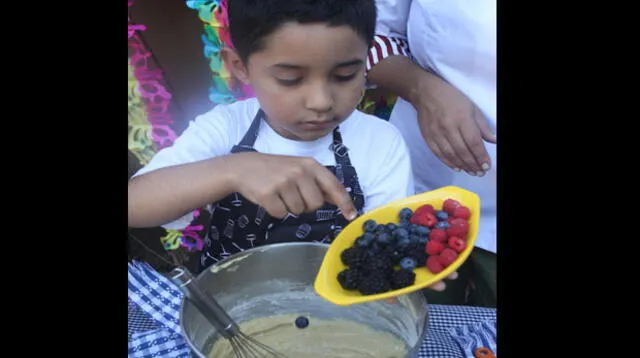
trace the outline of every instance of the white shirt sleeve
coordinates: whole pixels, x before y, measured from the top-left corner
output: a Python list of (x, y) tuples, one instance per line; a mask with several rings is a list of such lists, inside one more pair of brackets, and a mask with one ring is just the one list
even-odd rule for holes
[[(229, 110), (224, 106), (217, 106), (212, 110), (195, 118), (171, 146), (158, 151), (148, 164), (135, 173), (133, 177), (139, 176), (163, 168), (200, 161), (223, 155), (228, 154), (232, 146), (229, 140), (230, 126), (233, 122)], [(190, 225), (194, 218), (191, 212), (182, 217), (160, 226), (166, 229), (180, 230)]]
[(366, 201), (363, 211), (367, 212), (389, 203), (415, 194), (410, 156), (407, 145), (399, 132), (395, 130), (395, 136), (389, 139), (390, 144), (385, 155), (384, 153), (381, 167), (376, 169), (376, 174), (366, 192)]
[(375, 34), (384, 36), (400, 38), (406, 40), (407, 38), (407, 23), (412, 0), (376, 0), (377, 18)]

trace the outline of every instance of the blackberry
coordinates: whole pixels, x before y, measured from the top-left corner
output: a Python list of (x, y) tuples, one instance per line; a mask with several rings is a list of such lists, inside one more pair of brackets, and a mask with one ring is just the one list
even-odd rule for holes
[(344, 250), (341, 254), (341, 259), (343, 263), (347, 266), (352, 267), (359, 267), (363, 263), (365, 255), (365, 251), (358, 247), (351, 247)]
[(372, 255), (376, 255), (382, 251), (383, 250), (380, 244), (375, 241), (367, 248), (367, 254)]
[(407, 287), (411, 285), (415, 282), (415, 278), (416, 276), (414, 271), (405, 269), (401, 269), (393, 272), (390, 278), (390, 285), (393, 290), (399, 289)]
[(344, 270), (339, 273), (337, 278), (342, 287), (346, 290), (354, 290), (358, 288), (360, 282), (363, 277), (362, 273), (359, 269), (349, 268)]
[(390, 257), (392, 261), (393, 265), (395, 265), (399, 263), (402, 258), (406, 256), (404, 252), (404, 250), (401, 250), (393, 246), (390, 246), (385, 249), (386, 252)]
[(424, 245), (416, 244), (409, 246), (406, 251), (406, 256), (413, 258), (416, 261), (417, 267), (422, 267), (426, 265), (427, 256)]
[(361, 280), (358, 286), (358, 289), (362, 295), (370, 295), (387, 292), (391, 289), (391, 284), (389, 279), (389, 275), (381, 272), (373, 272)]
[(387, 273), (391, 271), (394, 264), (392, 256), (386, 251), (381, 251), (376, 255), (370, 255), (366, 256), (365, 262), (363, 264), (363, 268), (370, 272), (376, 272)]

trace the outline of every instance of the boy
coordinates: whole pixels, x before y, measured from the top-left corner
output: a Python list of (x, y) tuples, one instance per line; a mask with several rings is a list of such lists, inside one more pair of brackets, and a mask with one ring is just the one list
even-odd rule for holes
[(252, 87), (257, 98), (217, 107), (195, 119), (171, 147), (162, 150), (129, 181), (129, 227), (161, 226), (177, 229), (187, 226), (192, 218), (189, 212), (209, 204), (213, 212), (200, 269), (242, 250), (271, 243), (293, 241), (312, 241), (329, 243), (349, 221), (361, 213), (413, 194), (413, 184), (408, 150), (399, 132), (387, 122), (355, 110), (364, 90), (366, 57), (373, 40), (376, 18), (375, 1), (369, 0), (230, 0), (228, 6), (231, 38), (235, 49), (223, 48), (221, 55), (235, 77)]

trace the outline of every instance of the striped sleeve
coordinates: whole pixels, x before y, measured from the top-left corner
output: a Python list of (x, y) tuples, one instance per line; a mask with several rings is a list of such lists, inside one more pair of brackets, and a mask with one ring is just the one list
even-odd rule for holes
[(368, 72), (371, 68), (384, 59), (390, 56), (398, 55), (405, 56), (410, 56), (410, 53), (407, 41), (402, 38), (379, 35), (375, 35), (373, 45), (369, 51), (366, 62), (366, 71)]

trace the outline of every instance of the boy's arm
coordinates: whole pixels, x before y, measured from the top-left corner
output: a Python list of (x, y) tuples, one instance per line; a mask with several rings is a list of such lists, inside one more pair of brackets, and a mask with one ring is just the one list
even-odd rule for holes
[(173, 220), (194, 209), (219, 200), (234, 192), (238, 192), (252, 202), (264, 207), (269, 214), (275, 217), (285, 217), (289, 211), (296, 215), (318, 209), (327, 201), (338, 206), (349, 221), (356, 217), (355, 209), (347, 192), (335, 176), (326, 168), (311, 158), (275, 155), (248, 152), (221, 156), (193, 163), (164, 168), (132, 179), (129, 185), (129, 226), (135, 227), (156, 226)]
[(228, 169), (229, 156), (221, 156), (196, 162), (162, 168), (133, 178), (129, 181), (128, 192), (128, 222), (130, 227), (147, 227), (160, 226), (173, 221), (187, 214), (191, 211), (217, 201), (232, 192), (231, 174)]

